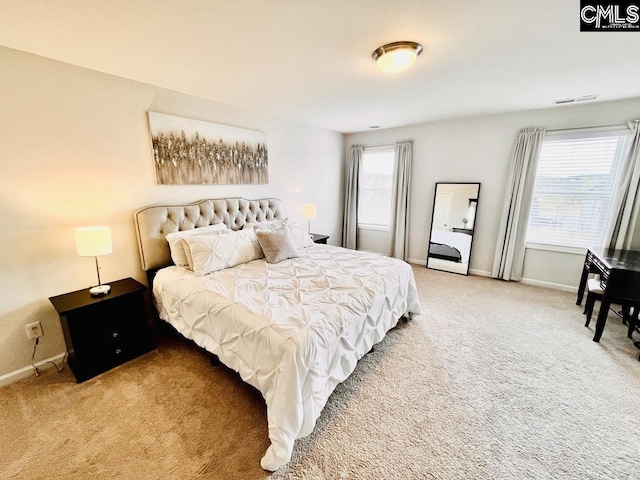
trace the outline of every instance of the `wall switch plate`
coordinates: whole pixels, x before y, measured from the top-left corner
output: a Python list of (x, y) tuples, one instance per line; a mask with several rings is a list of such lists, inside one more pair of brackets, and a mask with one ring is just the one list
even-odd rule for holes
[(34, 339), (43, 336), (43, 332), (41, 323), (38, 321), (39, 322), (34, 322), (26, 325), (26, 327), (27, 337), (30, 339)]

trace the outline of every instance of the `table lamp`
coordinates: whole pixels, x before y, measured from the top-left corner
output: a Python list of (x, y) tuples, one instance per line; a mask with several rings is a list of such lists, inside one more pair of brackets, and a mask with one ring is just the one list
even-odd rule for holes
[(316, 204), (306, 203), (307, 204), (303, 204), (303, 217), (307, 219), (308, 219), (308, 234), (311, 235), (310, 230), (310, 219), (316, 217)]
[(111, 231), (109, 227), (83, 227), (75, 229), (77, 252), (79, 256), (94, 256), (98, 280), (98, 285), (90, 288), (90, 294), (93, 296), (100, 296), (108, 294), (111, 288), (110, 285), (101, 283), (99, 269), (98, 256), (112, 254), (112, 248)]

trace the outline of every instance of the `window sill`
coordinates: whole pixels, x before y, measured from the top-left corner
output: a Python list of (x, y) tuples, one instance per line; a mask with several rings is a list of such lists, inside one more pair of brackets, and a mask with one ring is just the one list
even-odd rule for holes
[(560, 253), (566, 253), (571, 254), (580, 255), (584, 256), (587, 252), (587, 248), (577, 247), (572, 247), (544, 244), (530, 243), (526, 243), (525, 246), (526, 249), (544, 251), (548, 251)]
[(362, 224), (358, 225), (358, 230), (365, 230), (376, 231), (387, 232), (389, 231), (389, 227), (383, 226)]

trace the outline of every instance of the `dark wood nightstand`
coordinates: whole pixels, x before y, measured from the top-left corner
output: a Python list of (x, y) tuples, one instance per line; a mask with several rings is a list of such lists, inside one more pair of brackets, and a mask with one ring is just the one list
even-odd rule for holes
[(311, 236), (314, 243), (319, 244), (327, 244), (327, 240), (331, 237), (330, 236), (321, 234), (318, 234), (312, 233)]
[(132, 278), (111, 282), (111, 293), (101, 297), (92, 297), (87, 289), (48, 298), (60, 316), (68, 354), (68, 362), (78, 382), (82, 382), (154, 349), (147, 323), (146, 307), (143, 293), (148, 289)]

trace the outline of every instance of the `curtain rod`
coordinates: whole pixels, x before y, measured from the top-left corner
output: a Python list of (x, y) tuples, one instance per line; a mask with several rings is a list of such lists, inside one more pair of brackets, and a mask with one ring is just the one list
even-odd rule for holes
[(580, 130), (591, 129), (608, 128), (621, 127), (628, 128), (626, 122), (624, 123), (613, 124), (605, 125), (590, 126), (576, 127), (562, 128), (550, 129), (546, 129), (547, 132), (557, 132), (561, 131)]
[(368, 148), (390, 147), (391, 147), (395, 146), (395, 142), (391, 142), (389, 143), (369, 144), (363, 145), (363, 148), (367, 149)]

